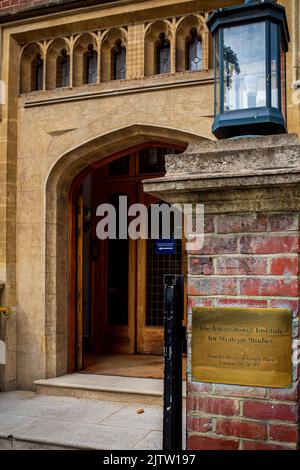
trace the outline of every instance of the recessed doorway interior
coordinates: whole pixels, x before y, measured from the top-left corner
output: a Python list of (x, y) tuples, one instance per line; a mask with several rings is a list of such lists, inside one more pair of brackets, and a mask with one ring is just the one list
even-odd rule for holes
[[(72, 189), (70, 223), (70, 352), (69, 356), (70, 372), (78, 371), (102, 375), (113, 375), (134, 377), (163, 378), (163, 299), (165, 274), (182, 274), (185, 269), (185, 257), (182, 240), (176, 240), (176, 248), (172, 254), (157, 254), (155, 240), (121, 238), (101, 240), (97, 237), (96, 228), (100, 218), (96, 216), (97, 208), (100, 204), (111, 203), (116, 209), (118, 222), (120, 216), (118, 203), (120, 196), (127, 196), (128, 205), (139, 203), (149, 207), (158, 200), (143, 192), (142, 180), (165, 175), (165, 154), (180, 153), (185, 149), (181, 146), (150, 143), (113, 156), (86, 170), (78, 178)], [(184, 317), (183, 332), (186, 321)]]

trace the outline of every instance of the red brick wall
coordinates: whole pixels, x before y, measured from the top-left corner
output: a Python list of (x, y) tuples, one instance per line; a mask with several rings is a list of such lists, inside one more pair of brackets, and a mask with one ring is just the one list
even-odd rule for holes
[(20, 11), (20, 10), (31, 7), (35, 5), (40, 4), (42, 5), (51, 3), (51, 0), (1, 0), (0, 3), (0, 10), (8, 10), (6, 11), (13, 10)]
[[(188, 283), (189, 305), (189, 325), (191, 325), (191, 307), (196, 306), (284, 307), (292, 308), (295, 317), (298, 316), (299, 278), (299, 214), (270, 214), (224, 215), (206, 217), (206, 235), (204, 248), (197, 254), (193, 253), (189, 257), (189, 279)], [(246, 450), (267, 449), (294, 449), (299, 445), (298, 425), (299, 421), (298, 396), (298, 388), (296, 382), (292, 390), (235, 386), (189, 382), (187, 403), (188, 417), (187, 424), (189, 449), (242, 449)]]
[(53, 4), (57, 4), (62, 3), (61, 0), (0, 0), (0, 11), (1, 13), (8, 12), (18, 12), (23, 10), (32, 8), (32, 7), (48, 5)]

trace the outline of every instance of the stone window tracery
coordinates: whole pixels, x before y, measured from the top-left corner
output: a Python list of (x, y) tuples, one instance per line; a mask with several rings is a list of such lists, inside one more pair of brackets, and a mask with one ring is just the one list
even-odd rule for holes
[(85, 33), (76, 37), (74, 42), (72, 51), (73, 59), (73, 63), (72, 86), (76, 87), (77, 86), (95, 84), (99, 82), (99, 43), (97, 33)]
[(202, 70), (202, 38), (198, 33), (196, 28), (192, 28), (189, 35), (186, 39), (186, 70), (193, 71)]
[(209, 39), (210, 37), (203, 16), (194, 14), (181, 18), (178, 22), (176, 33), (176, 71), (181, 72), (188, 71), (192, 72), (206, 70), (209, 68)]
[(64, 87), (73, 87), (117, 80), (132, 79), (164, 74), (173, 74), (177, 72), (197, 72), (203, 70), (208, 70), (211, 59), (210, 55), (209, 36), (204, 17), (197, 13), (180, 16), (172, 17), (124, 26), (115, 26), (105, 30), (99, 30), (49, 39), (41, 39), (33, 43), (23, 45), (21, 49), (21, 62), (20, 93), (28, 93), (32, 91), (51, 90)]
[(71, 59), (70, 46), (70, 42), (68, 38), (56, 38), (48, 43), (46, 47), (46, 89), (51, 90), (56, 88), (67, 87), (71, 86), (71, 75), (70, 65)]
[(157, 74), (162, 74), (174, 72), (174, 61), (172, 61), (172, 54), (174, 51), (174, 35), (171, 30), (171, 25), (169, 21), (156, 20), (148, 25), (145, 32), (144, 49), (144, 70), (145, 76), (149, 76)]
[(127, 57), (127, 31), (123, 28), (113, 28), (105, 32), (102, 37), (101, 50), (101, 81), (120, 80), (126, 79), (127, 75), (127, 69), (126, 65)]
[(43, 82), (44, 67), (44, 63), (42, 51), (38, 44), (33, 43), (24, 48), (21, 57), (21, 68), (20, 93), (26, 93), (43, 90), (44, 83)]

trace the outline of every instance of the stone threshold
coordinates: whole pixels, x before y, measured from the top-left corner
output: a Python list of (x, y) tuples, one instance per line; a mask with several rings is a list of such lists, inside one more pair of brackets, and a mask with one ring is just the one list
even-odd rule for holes
[[(157, 404), (161, 406), (163, 398), (163, 380), (159, 379), (140, 378), (87, 374), (73, 373), (56, 378), (48, 379), (41, 379), (34, 382), (38, 394), (62, 396), (70, 396), (80, 398), (103, 400), (110, 400), (122, 402), (137, 402), (141, 401), (147, 404)], [(183, 398), (186, 399), (186, 383), (183, 381)]]

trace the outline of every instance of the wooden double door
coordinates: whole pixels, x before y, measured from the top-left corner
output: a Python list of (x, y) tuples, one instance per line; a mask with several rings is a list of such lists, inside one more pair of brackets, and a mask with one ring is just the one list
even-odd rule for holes
[[(146, 239), (132, 239), (127, 236), (127, 227), (131, 220), (127, 211), (132, 204), (142, 204), (149, 208), (151, 204), (160, 202), (143, 192), (142, 179), (164, 175), (164, 154), (170, 152), (170, 148), (150, 147), (125, 155), (94, 171), (83, 184), (78, 201), (77, 224), (79, 228), (77, 242), (78, 272), (77, 321), (79, 336), (77, 347), (77, 369), (82, 368), (84, 353), (98, 353), (102, 352), (136, 354), (163, 354), (163, 295), (165, 274), (182, 274), (184, 259), (181, 240), (176, 240), (176, 249), (174, 253), (161, 255), (157, 253), (156, 240)], [(101, 240), (96, 236), (99, 219), (96, 214), (100, 204), (110, 204), (116, 208), (116, 238)]]

